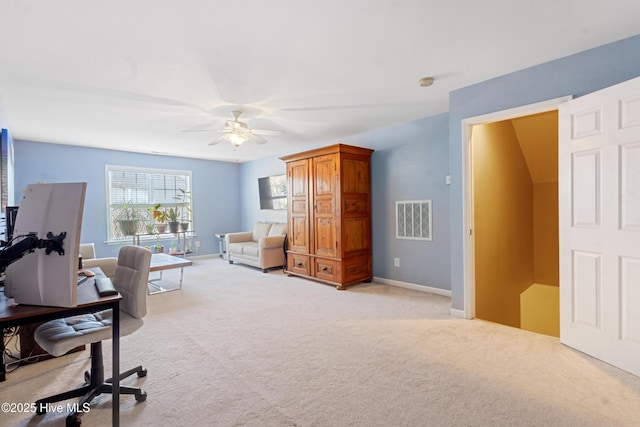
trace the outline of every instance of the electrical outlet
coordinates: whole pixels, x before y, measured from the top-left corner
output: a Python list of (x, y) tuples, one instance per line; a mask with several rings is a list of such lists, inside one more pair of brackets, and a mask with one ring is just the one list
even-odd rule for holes
[(200, 241), (196, 241), (195, 243), (195, 247), (198, 248), (200, 248)]
[(394, 258), (394, 266), (396, 267), (400, 267), (400, 259), (398, 258)]

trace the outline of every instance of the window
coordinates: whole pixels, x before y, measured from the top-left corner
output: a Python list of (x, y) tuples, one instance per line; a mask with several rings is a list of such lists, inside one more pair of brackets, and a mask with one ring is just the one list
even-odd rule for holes
[(423, 200), (421, 201), (404, 201), (396, 202), (396, 238), (401, 239), (424, 240), (432, 240), (431, 228), (432, 226), (431, 221), (431, 200)]
[[(106, 169), (107, 195), (107, 232), (109, 241), (121, 241), (130, 239), (129, 235), (133, 232), (141, 234), (147, 233), (147, 226), (152, 226), (154, 222), (148, 209), (160, 203), (161, 209), (176, 208), (179, 214), (179, 222), (192, 222), (191, 181), (191, 171), (169, 170), (125, 167), (108, 165)], [(122, 221), (130, 221), (132, 228), (125, 226)]]

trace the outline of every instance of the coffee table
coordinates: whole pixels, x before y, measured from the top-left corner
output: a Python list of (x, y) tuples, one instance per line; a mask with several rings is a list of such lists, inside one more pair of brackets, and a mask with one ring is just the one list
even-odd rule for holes
[[(192, 262), (187, 259), (162, 253), (155, 253), (151, 255), (150, 272), (159, 272), (160, 274), (159, 278), (147, 280), (149, 284), (148, 291), (149, 295), (163, 292), (179, 290), (182, 289), (183, 275), (183, 271), (184, 267), (191, 266)], [(179, 285), (176, 287), (165, 287), (159, 282), (163, 282), (163, 271), (180, 268), (180, 274)], [(151, 288), (155, 288), (152, 292)]]

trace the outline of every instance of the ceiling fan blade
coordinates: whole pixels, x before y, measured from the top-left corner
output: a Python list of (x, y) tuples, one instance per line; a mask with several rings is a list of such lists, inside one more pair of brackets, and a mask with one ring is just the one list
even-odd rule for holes
[(186, 130), (182, 130), (179, 132), (188, 133), (206, 132), (217, 133), (228, 133), (232, 131), (228, 129), (184, 129)]
[(217, 144), (224, 139), (225, 135), (223, 135), (218, 138), (207, 144), (210, 146), (216, 145)]
[(279, 136), (284, 134), (284, 131), (276, 130), (254, 129), (251, 129), (251, 132), (256, 135)]
[(236, 130), (245, 129), (245, 130), (249, 129), (247, 124), (243, 122), (235, 121), (226, 121), (225, 125), (225, 129), (232, 130)]
[(267, 140), (258, 135), (254, 134), (253, 132), (249, 132), (247, 135), (250, 141), (251, 141), (257, 144), (263, 144), (267, 142)]

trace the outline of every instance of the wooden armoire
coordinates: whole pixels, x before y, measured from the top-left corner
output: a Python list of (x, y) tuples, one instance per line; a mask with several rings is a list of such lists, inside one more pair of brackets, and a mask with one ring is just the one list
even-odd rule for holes
[(280, 158), (287, 164), (288, 202), (287, 272), (291, 275), (304, 277), (333, 285), (342, 291), (346, 286), (361, 282), (369, 282), (372, 278), (372, 253), (370, 184), (370, 157), (374, 150), (341, 144), (337, 144), (286, 156)]

